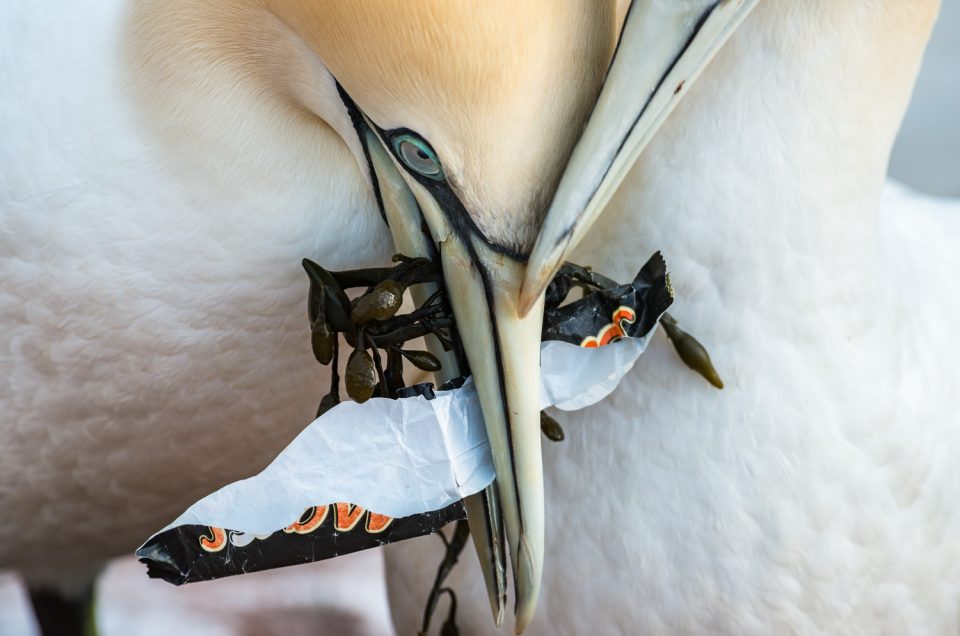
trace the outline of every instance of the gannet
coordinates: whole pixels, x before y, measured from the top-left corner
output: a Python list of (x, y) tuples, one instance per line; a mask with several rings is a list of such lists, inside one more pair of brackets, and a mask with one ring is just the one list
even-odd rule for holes
[[(732, 624), (745, 620), (735, 604), (712, 603), (693, 577), (691, 606), (672, 614), (623, 592), (675, 590), (662, 577), (685, 571), (656, 550), (656, 538), (738, 590), (738, 572), (717, 548), (705, 556), (681, 541), (684, 531), (729, 547), (786, 524), (774, 502), (793, 503), (786, 518), (831, 520), (779, 495), (818, 491), (796, 464), (817, 446), (803, 437), (819, 409), (838, 425), (860, 389), (875, 397), (879, 381), (846, 375), (858, 361), (852, 348), (841, 369), (801, 354), (870, 321), (885, 278), (858, 277), (867, 260), (818, 272), (815, 265), (845, 265), (851, 245), (877, 257), (878, 232), (859, 233), (829, 216), (838, 252), (824, 251), (812, 214), (874, 204), (883, 166), (935, 8), (927, 1), (880, 9), (767, 1), (732, 51), (711, 67), (699, 101), (681, 112), (637, 167), (615, 166), (626, 182), (610, 206), (589, 174), (591, 151), (609, 144), (594, 107), (626, 8), (607, 3), (367, 3), (236, 0), (65, 3), (60, 12), (5, 8), (5, 103), (3, 163), (4, 357), (3, 483), (0, 565), (22, 569), (33, 584), (84, 580), (106, 558), (126, 552), (204, 492), (260, 469), (308, 420), (319, 384), (304, 343), (299, 258), (313, 254), (331, 268), (381, 263), (391, 252), (364, 150), (346, 105), (365, 118), (418, 203), (440, 249), (471, 364), (482, 390), (517, 597), (517, 629), (579, 633), (630, 626), (631, 608), (651, 631), (672, 629), (671, 616), (694, 617), (722, 604)], [(592, 412), (561, 456), (547, 455), (545, 518), (535, 400), (524, 390), (535, 376), (538, 297), (551, 272), (575, 244), (586, 235), (577, 257), (625, 276), (645, 247), (671, 249), (687, 320), (721, 341), (715, 349), (735, 365), (724, 400), (673, 374), (667, 360), (636, 376), (634, 387)], [(788, 477), (761, 482), (754, 517), (682, 475), (707, 470), (670, 444), (727, 462), (709, 481), (738, 502), (740, 478), (782, 471)], [(409, 632), (417, 602), (423, 555), (391, 553), (391, 584), (399, 633)], [(577, 514), (601, 522), (625, 510), (609, 558), (621, 577), (616, 590), (584, 585), (583, 556), (605, 554), (598, 527), (577, 525)], [(957, 485), (945, 474), (922, 501), (934, 509), (911, 527), (941, 529), (923, 534), (937, 558), (952, 556), (943, 537), (958, 524), (943, 504)], [(465, 605), (465, 624), (475, 631), (492, 626), (483, 580)], [(902, 418), (887, 418), (880, 459), (905, 446), (894, 424), (917, 421), (901, 399)], [(763, 446), (756, 422), (772, 424), (783, 411), (795, 415)], [(801, 589), (807, 570), (786, 567), (807, 554), (775, 553)], [(870, 354), (892, 356), (903, 372), (905, 351), (886, 340)], [(859, 411), (844, 423), (860, 434), (878, 421)], [(646, 25), (668, 36), (690, 32), (690, 22)], [(641, 447), (647, 437), (698, 424), (694, 431)], [(753, 226), (740, 215), (751, 201), (768, 205)], [(956, 440), (943, 425), (933, 437), (944, 454)], [(735, 422), (750, 443), (740, 449), (725, 435)], [(655, 87), (666, 98), (693, 90), (682, 83)], [(754, 302), (768, 299), (778, 321), (764, 321)], [(738, 341), (751, 319), (770, 330)], [(955, 570), (939, 571), (946, 605)], [(770, 565), (755, 553), (739, 554), (745, 567)], [(535, 615), (541, 568), (547, 568), (541, 609)], [(823, 579), (843, 580), (820, 558)], [(934, 325), (947, 325), (944, 309), (929, 314)], [(621, 452), (631, 459), (611, 468), (605, 461)], [(764, 365), (778, 351), (791, 366)], [(839, 316), (822, 303), (851, 303)], [(798, 603), (796, 619), (818, 616)], [(891, 324), (868, 336), (899, 334)], [(811, 330), (804, 318), (823, 310)], [(605, 476), (589, 489), (588, 473)]]
[[(3, 158), (5, 225), (3, 323), (6, 328), (3, 467), (9, 487), (3, 493), (4, 533), (0, 564), (22, 570), (34, 588), (88, 580), (103, 559), (123, 552), (197, 494), (261, 467), (305, 422), (315, 377), (307, 370), (296, 308), (302, 301), (300, 276), (275, 264), (317, 254), (329, 268), (382, 262), (391, 250), (381, 212), (381, 184), (414, 189), (424, 214), (405, 221), (417, 229), (427, 222), (445, 268), (493, 444), (500, 484), (482, 500), (474, 535), (485, 554), (494, 612), (502, 616), (506, 537), (516, 577), (518, 629), (533, 616), (543, 561), (543, 506), (537, 395), (540, 310), (535, 302), (518, 307), (527, 256), (561, 175), (564, 167), (588, 117), (598, 115), (594, 103), (614, 51), (621, 8), (612, 2), (541, 6), (531, 2), (487, 4), (319, 3), (290, 0), (138, 1), (65, 6), (56, 16), (16, 6), (5, 10), (6, 144)], [(377, 135), (375, 150), (358, 131), (360, 119)], [(376, 152), (389, 153), (388, 166), (370, 163)]]

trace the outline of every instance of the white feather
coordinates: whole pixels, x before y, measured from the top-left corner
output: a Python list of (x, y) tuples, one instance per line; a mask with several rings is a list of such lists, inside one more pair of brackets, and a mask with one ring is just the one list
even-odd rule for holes
[(131, 552), (143, 538), (212, 489), (261, 470), (312, 418), (326, 381), (309, 352), (305, 299), (307, 284), (299, 259), (310, 256), (333, 268), (377, 263), (389, 255), (389, 237), (352, 153), (322, 120), (305, 121), (264, 107), (255, 87), (211, 72), (204, 86), (181, 82), (176, 99), (192, 105), (195, 118), (174, 128), (161, 119), (142, 119), (136, 91), (136, 70), (127, 66), (128, 3), (122, 0), (6, 5), (0, 13), (0, 326), (0, 568), (21, 568), (31, 579), (48, 578), (60, 582), (85, 576), (107, 558)]

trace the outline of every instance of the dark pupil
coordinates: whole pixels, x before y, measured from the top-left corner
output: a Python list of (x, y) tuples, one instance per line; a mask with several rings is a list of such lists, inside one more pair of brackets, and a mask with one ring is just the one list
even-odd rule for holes
[(429, 156), (421, 149), (418, 148), (416, 152), (417, 152), (418, 157), (423, 160), (429, 160)]

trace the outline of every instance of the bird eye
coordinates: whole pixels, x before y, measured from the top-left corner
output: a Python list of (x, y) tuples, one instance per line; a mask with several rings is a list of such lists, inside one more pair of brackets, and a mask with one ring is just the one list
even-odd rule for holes
[(432, 148), (424, 140), (409, 134), (404, 134), (397, 137), (394, 141), (394, 148), (396, 152), (408, 168), (418, 174), (438, 181), (443, 180), (444, 176), (440, 162)]

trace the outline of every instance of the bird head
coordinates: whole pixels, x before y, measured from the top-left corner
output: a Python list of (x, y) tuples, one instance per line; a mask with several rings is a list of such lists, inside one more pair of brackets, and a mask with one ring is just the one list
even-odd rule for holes
[(519, 259), (528, 255), (562, 172), (595, 101), (616, 43), (615, 3), (586, 0), (549, 4), (528, 0), (406, 2), (401, 0), (345, 2), (311, 0), (310, 12), (284, 2), (278, 9), (298, 12), (310, 20), (291, 19), (353, 101), (375, 127), (407, 176), (437, 197), (454, 197), (459, 205), (457, 228), (478, 234), (488, 245)]
[(544, 502), (539, 423), (539, 351), (544, 289), (563, 260), (601, 210), (641, 149), (702, 67), (756, 0), (697, 0), (679, 3), (604, 0), (483, 0), (439, 0), (413, 3), (401, 0), (274, 0), (270, 10), (299, 34), (329, 70), (354, 127), (364, 152), (358, 158), (371, 175), (395, 237), (428, 232), (432, 252), (439, 256), (463, 348), (478, 391), (491, 450), (516, 591), (517, 631), (522, 631), (534, 614), (544, 559)]

